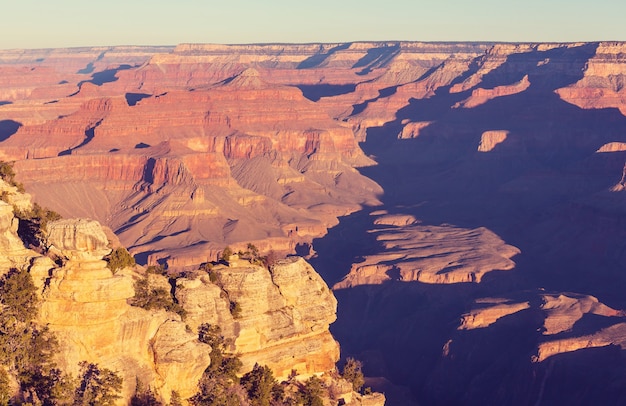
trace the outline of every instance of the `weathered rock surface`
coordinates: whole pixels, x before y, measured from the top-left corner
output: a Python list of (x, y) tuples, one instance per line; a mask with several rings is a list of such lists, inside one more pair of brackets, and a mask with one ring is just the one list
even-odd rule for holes
[[(188, 313), (186, 323), (195, 331), (201, 323), (218, 324), (226, 338), (233, 341), (232, 352), (240, 354), (245, 370), (250, 370), (256, 362), (268, 365), (280, 379), (285, 379), (294, 368), (299, 374), (306, 375), (332, 370), (339, 357), (339, 346), (327, 329), (336, 317), (336, 299), (321, 278), (303, 258), (293, 257), (276, 263), (271, 271), (243, 260), (231, 260), (228, 266), (222, 265), (215, 266), (212, 271), (217, 275), (217, 280), (212, 283), (206, 273), (192, 280), (184, 278), (178, 280), (176, 296)], [(233, 316), (230, 311), (230, 302), (239, 304), (241, 313)]]
[(94, 220), (82, 219), (71, 219), (67, 220), (59, 220), (52, 223), (48, 224), (48, 242), (54, 250), (59, 250), (60, 254), (70, 259), (74, 259), (77, 253), (79, 258), (82, 254), (92, 257), (103, 257), (111, 252), (107, 236), (98, 222)]
[[(36, 256), (36, 253), (26, 248), (23, 242), (17, 235), (18, 224), (19, 220), (14, 215), (12, 206), (0, 200), (0, 251), (2, 254), (0, 257), (0, 267), (4, 270), (3, 274), (11, 268), (16, 268), (25, 263), (28, 263), (29, 258)], [(5, 186), (4, 182), (0, 180), (0, 187)]]
[[(197, 329), (201, 323), (218, 324), (231, 344), (230, 352), (239, 355), (243, 363), (243, 372), (249, 371), (257, 363), (270, 366), (278, 378), (287, 378), (294, 369), (303, 377), (334, 371), (339, 357), (339, 346), (330, 333), (328, 327), (336, 318), (336, 299), (321, 278), (303, 258), (293, 257), (276, 263), (271, 271), (234, 256), (228, 265), (216, 265), (213, 270), (219, 277), (213, 283), (208, 274), (197, 270), (193, 277), (177, 279), (175, 295), (188, 314), (185, 322), (179, 315), (162, 310), (146, 310), (128, 304), (135, 295), (135, 280), (144, 276), (129, 268), (112, 273), (103, 257), (112, 251), (105, 232), (97, 221), (82, 219), (63, 219), (47, 224), (47, 244), (56, 261), (26, 248), (17, 234), (17, 220), (10, 205), (0, 201), (0, 248), (3, 260), (0, 269), (4, 274), (12, 267), (28, 267), (42, 298), (39, 321), (49, 327), (61, 344), (55, 359), (61, 369), (76, 376), (82, 361), (92, 362), (116, 372), (124, 379), (120, 402), (125, 403), (133, 394), (138, 380), (149, 387), (166, 402), (174, 390), (185, 400), (197, 392), (197, 384), (210, 361), (210, 347), (198, 341)], [(149, 274), (147, 278), (151, 286), (170, 291), (171, 285), (164, 276)], [(375, 395), (368, 397), (357, 396), (351, 404), (384, 404), (384, 396)], [(0, 180), (0, 185), (17, 201), (15, 189)], [(231, 313), (234, 302), (241, 309), (239, 314)]]
[(49, 225), (49, 241), (66, 260), (62, 266), (56, 268), (48, 259), (50, 268), (46, 273), (31, 271), (36, 282), (43, 287), (40, 321), (48, 325), (58, 338), (61, 345), (58, 364), (66, 371), (77, 374), (79, 361), (93, 362), (118, 372), (124, 380), (123, 399), (127, 399), (134, 393), (136, 380), (146, 383), (167, 400), (174, 389), (185, 399), (196, 392), (196, 385), (210, 361), (208, 355), (209, 347), (199, 342), (196, 334), (188, 332), (180, 317), (164, 311), (148, 311), (131, 306), (126, 302), (136, 294), (133, 287), (135, 276), (128, 268), (113, 274), (102, 257), (110, 252), (105, 234), (97, 222), (80, 219), (55, 221)]
[(530, 308), (530, 302), (512, 302), (506, 299), (492, 298), (479, 300), (479, 304), (485, 306), (480, 308), (474, 309), (463, 316), (458, 330), (469, 330), (479, 328), (485, 328), (497, 322), (501, 318), (521, 311)]
[(370, 231), (384, 248), (384, 253), (365, 257), (364, 261), (354, 264), (349, 274), (340, 282), (334, 285), (333, 289), (343, 289), (365, 284), (377, 284), (393, 280), (407, 282), (416, 281), (427, 283), (445, 284), (471, 282), (480, 283), (484, 275), (492, 271), (513, 269), (515, 265), (511, 258), (520, 253), (519, 249), (506, 244), (494, 233), (484, 228), (470, 230), (448, 226), (425, 226), (418, 224), (409, 216), (383, 216), (373, 224), (393, 226), (374, 229)]
[[(64, 51), (6, 52), (0, 84), (0, 157), (15, 160), (20, 178), (41, 202), (58, 211), (94, 218), (114, 229), (142, 262), (166, 261), (172, 268), (190, 268), (214, 258), (226, 244), (239, 248), (250, 242), (264, 249), (289, 250), (311, 247), (326, 279), (346, 288), (335, 291), (344, 307), (335, 329), (346, 353), (362, 356), (373, 373), (410, 386), (424, 404), (457, 404), (622, 403), (619, 387), (624, 380), (620, 313), (593, 303), (592, 296), (611, 309), (626, 308), (623, 296), (626, 230), (623, 193), (609, 193), (625, 190), (624, 43), (472, 44), (390, 42), (286, 45), (184, 45), (150, 51), (145, 49)], [(237, 328), (223, 297), (214, 301), (212, 320), (228, 320), (233, 339)], [(247, 348), (272, 341), (248, 327), (238, 342)], [(278, 316), (248, 315), (261, 323), (276, 323)], [(208, 296), (220, 293), (204, 282), (196, 287)], [(201, 299), (191, 299), (197, 315), (204, 312)], [(354, 213), (365, 206), (382, 214)], [(352, 212), (323, 239), (316, 239)], [(49, 265), (37, 259), (33, 262), (43, 270)], [(530, 363), (533, 355), (548, 361)]]

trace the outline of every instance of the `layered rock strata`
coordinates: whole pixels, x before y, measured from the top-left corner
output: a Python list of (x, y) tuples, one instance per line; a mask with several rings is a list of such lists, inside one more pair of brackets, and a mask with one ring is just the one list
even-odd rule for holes
[[(194, 330), (202, 323), (216, 324), (220, 326), (226, 338), (232, 340), (232, 352), (240, 355), (245, 370), (250, 370), (260, 359), (271, 368), (279, 379), (286, 379), (293, 369), (304, 376), (333, 369), (339, 357), (339, 346), (328, 331), (328, 327), (336, 318), (336, 299), (318, 274), (302, 258), (294, 257), (278, 263), (272, 267), (271, 271), (243, 260), (231, 260), (228, 265), (219, 265), (213, 268), (218, 280), (210, 282), (209, 275), (201, 275), (194, 279), (181, 278), (177, 282), (177, 299), (188, 310), (187, 323)], [(230, 302), (237, 304), (242, 311), (234, 317), (230, 311)]]
[[(76, 376), (79, 372), (79, 362), (86, 361), (113, 370), (124, 379), (120, 402), (126, 402), (135, 392), (137, 381), (147, 385), (166, 402), (174, 390), (185, 400), (197, 392), (197, 384), (210, 362), (211, 347), (198, 341), (198, 326), (207, 323), (220, 326), (226, 339), (233, 344), (226, 350), (240, 356), (243, 363), (242, 372), (250, 371), (256, 363), (269, 366), (280, 379), (287, 378), (294, 369), (303, 377), (334, 371), (339, 357), (339, 346), (327, 329), (336, 317), (336, 299), (318, 274), (302, 258), (294, 257), (275, 264), (271, 271), (235, 257), (226, 265), (218, 265), (212, 270), (219, 276), (215, 282), (204, 271), (198, 271), (189, 277), (176, 279), (175, 298), (188, 314), (184, 322), (178, 314), (162, 310), (148, 310), (130, 305), (135, 294), (136, 279), (147, 277), (151, 286), (162, 287), (168, 293), (172, 288), (168, 279), (160, 275), (145, 275), (141, 269), (126, 268), (112, 272), (103, 258), (111, 252), (111, 243), (98, 221), (83, 219), (65, 219), (48, 223), (46, 233), (47, 257), (26, 248), (17, 234), (18, 222), (11, 205), (0, 200), (0, 248), (3, 260), (0, 264), (2, 274), (15, 267), (28, 269), (42, 299), (38, 322), (48, 326), (61, 345), (55, 359), (62, 370)], [(1, 180), (4, 199), (30, 207), (29, 199)], [(241, 314), (231, 312), (235, 302)]]

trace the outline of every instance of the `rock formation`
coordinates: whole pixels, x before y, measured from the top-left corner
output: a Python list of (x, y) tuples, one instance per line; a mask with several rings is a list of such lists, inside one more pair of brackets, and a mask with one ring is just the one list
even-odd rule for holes
[[(136, 293), (136, 280), (147, 277), (151, 285), (169, 292), (171, 287), (166, 277), (159, 275), (145, 275), (141, 269), (126, 268), (112, 272), (103, 258), (111, 252), (111, 243), (98, 221), (83, 219), (63, 219), (46, 224), (46, 256), (26, 248), (17, 233), (18, 221), (10, 204), (0, 201), (0, 250), (3, 259), (0, 269), (4, 275), (11, 268), (28, 268), (42, 301), (38, 320), (50, 329), (61, 345), (54, 359), (62, 370), (75, 376), (79, 375), (79, 362), (86, 361), (114, 371), (123, 379), (120, 402), (125, 403), (135, 392), (137, 382), (142, 382), (166, 402), (174, 391), (184, 400), (198, 392), (197, 384), (211, 360), (209, 354), (212, 348), (198, 340), (198, 327), (205, 323), (220, 326), (226, 339), (232, 343), (228, 352), (238, 354), (243, 364), (242, 372), (248, 372), (256, 363), (269, 366), (277, 378), (286, 380), (295, 369), (301, 378), (333, 371), (339, 358), (339, 346), (330, 333), (329, 326), (336, 318), (336, 300), (327, 285), (306, 261), (298, 257), (291, 257), (274, 264), (270, 270), (233, 256), (227, 265), (217, 265), (211, 271), (218, 279), (213, 281), (205, 271), (196, 271), (189, 276), (175, 278), (175, 296), (187, 315), (184, 321), (180, 315), (161, 309), (146, 309), (131, 305)], [(384, 404), (384, 396), (378, 394), (363, 397), (349, 390), (341, 395), (352, 404)], [(17, 192), (16, 188), (0, 180), (4, 199), (29, 207), (29, 197)], [(241, 313), (233, 313), (232, 306), (235, 302)]]
[[(232, 340), (232, 352), (240, 355), (244, 370), (249, 370), (260, 360), (274, 371), (276, 377), (285, 380), (294, 368), (300, 374), (307, 375), (332, 370), (339, 357), (339, 347), (328, 331), (328, 326), (335, 320), (336, 300), (322, 279), (302, 258), (292, 257), (278, 263), (272, 267), (271, 271), (244, 260), (230, 260), (228, 265), (216, 265), (212, 270), (218, 277), (213, 283), (207, 274), (199, 275), (195, 279), (183, 278), (178, 279), (176, 293), (178, 300), (188, 312), (186, 323), (195, 331), (201, 323), (218, 324), (226, 338)], [(230, 309), (230, 302), (240, 305), (240, 314), (232, 315)]]
[[(0, 159), (14, 160), (17, 177), (40, 202), (66, 215), (93, 218), (112, 228), (141, 264), (166, 264), (170, 271), (191, 270), (216, 258), (227, 244), (239, 251), (252, 241), (262, 251), (305, 252), (339, 297), (339, 316), (332, 329), (344, 353), (364, 360), (369, 374), (409, 387), (421, 404), (454, 404), (623, 403), (618, 382), (623, 381), (621, 309), (626, 308), (623, 296), (626, 230), (624, 206), (625, 172), (624, 42), (526, 44), (389, 42), (336, 44), (212, 45), (191, 44), (156, 48), (133, 47), (0, 52)], [(177, 295), (190, 306), (190, 319), (197, 325), (209, 311), (244, 353), (267, 355), (282, 375), (288, 370), (279, 346), (297, 349), (297, 337), (309, 337), (324, 364), (337, 355), (335, 344), (320, 326), (331, 322), (328, 315), (319, 326), (291, 308), (290, 299), (275, 290), (276, 277), (249, 265), (222, 267), (221, 287), (203, 275), (178, 281)], [(251, 307), (246, 296), (267, 298), (281, 311)], [(17, 247), (3, 259), (8, 266), (34, 254)], [(293, 328), (275, 327), (282, 333), (260, 333), (253, 325), (279, 326), (293, 322)], [(259, 286), (244, 293), (237, 281), (249, 279)], [(241, 319), (232, 318), (230, 299), (242, 306)], [(306, 275), (301, 265), (293, 263), (294, 274)], [(315, 311), (329, 315), (330, 301)], [(210, 306), (199, 297), (217, 297)], [(15, 246), (7, 234), (3, 245)]]
[(480, 283), (486, 273), (498, 270), (511, 270), (516, 265), (510, 258), (520, 253), (518, 249), (505, 243), (489, 230), (482, 228), (470, 230), (447, 226), (426, 226), (412, 223), (416, 222), (412, 216), (382, 215), (373, 224), (392, 226), (383, 228), (379, 227), (370, 231), (383, 248), (383, 253), (365, 257), (364, 261), (354, 264), (349, 274), (340, 282), (334, 285), (333, 289), (343, 289), (365, 284), (377, 284), (393, 280), (406, 282), (417, 281), (424, 283), (444, 284), (470, 282)]

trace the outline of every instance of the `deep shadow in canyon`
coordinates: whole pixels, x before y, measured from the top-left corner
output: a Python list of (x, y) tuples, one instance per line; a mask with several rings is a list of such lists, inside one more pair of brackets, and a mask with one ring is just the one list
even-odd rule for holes
[(7, 140), (10, 137), (15, 134), (22, 125), (22, 124), (13, 120), (0, 120), (0, 142)]
[[(397, 384), (409, 386), (419, 404), (439, 405), (460, 404), (620, 404), (626, 400), (622, 383), (626, 375), (626, 359), (618, 347), (611, 346), (560, 354), (538, 364), (530, 361), (543, 337), (539, 292), (574, 292), (596, 296), (600, 301), (620, 310), (626, 308), (623, 289), (626, 284), (626, 226), (623, 194), (609, 192), (610, 187), (619, 181), (626, 158), (626, 152), (603, 154), (594, 152), (607, 142), (626, 142), (626, 118), (616, 109), (585, 110), (561, 100), (555, 90), (580, 81), (587, 60), (595, 54), (596, 43), (581, 46), (509, 55), (506, 62), (486, 75), (479, 86), (486, 88), (515, 84), (527, 74), (531, 87), (517, 94), (494, 98), (471, 109), (456, 105), (471, 96), (471, 90), (451, 94), (451, 85), (438, 89), (433, 97), (412, 101), (396, 114), (397, 120), (369, 130), (362, 149), (379, 163), (361, 171), (381, 185), (384, 191), (382, 208), (390, 213), (412, 214), (425, 225), (447, 224), (464, 228), (485, 227), (521, 250), (514, 270), (489, 273), (480, 284), (429, 285), (417, 282), (390, 281), (381, 285), (361, 286), (334, 291), (339, 301), (338, 320), (330, 328), (342, 347), (342, 357), (353, 356), (364, 361), (367, 376), (385, 376)], [(383, 248), (368, 231), (375, 228), (368, 208), (345, 218), (323, 238), (313, 242), (317, 255), (311, 262), (330, 285), (341, 279), (360, 258), (380, 252)], [(491, 327), (467, 331), (458, 330), (460, 317), (472, 307), (476, 299), (487, 297), (517, 298), (521, 295), (533, 304), (529, 309), (504, 317)], [(507, 131), (507, 139), (487, 153), (476, 150), (485, 131)], [(405, 122), (432, 122), (415, 139), (397, 139)]]

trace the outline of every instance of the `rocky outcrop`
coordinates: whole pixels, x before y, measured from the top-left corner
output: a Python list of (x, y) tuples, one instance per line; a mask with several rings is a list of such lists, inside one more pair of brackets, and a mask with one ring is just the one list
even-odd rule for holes
[[(321, 278), (303, 258), (293, 257), (277, 262), (270, 270), (233, 256), (227, 265), (215, 265), (210, 275), (200, 271), (176, 279), (175, 296), (188, 315), (184, 322), (179, 315), (163, 310), (146, 310), (129, 304), (135, 295), (135, 280), (145, 277), (142, 270), (126, 268), (112, 272), (103, 257), (111, 252), (111, 243), (98, 221), (83, 219), (64, 219), (47, 224), (46, 238), (47, 256), (26, 249), (17, 234), (17, 220), (10, 205), (0, 201), (0, 248), (3, 260), (0, 267), (3, 273), (14, 267), (28, 267), (42, 299), (38, 322), (48, 326), (61, 345), (55, 359), (62, 370), (76, 376), (79, 372), (79, 362), (86, 361), (113, 370), (124, 379), (120, 402), (126, 402), (135, 391), (136, 382), (149, 386), (165, 402), (175, 390), (184, 400), (196, 393), (198, 382), (210, 361), (210, 347), (198, 341), (197, 328), (204, 323), (219, 325), (231, 346), (227, 350), (239, 356), (243, 363), (243, 372), (249, 371), (257, 363), (270, 366), (278, 379), (286, 379), (294, 369), (303, 377), (334, 371), (339, 357), (339, 346), (327, 329), (336, 318), (336, 299)], [(165, 277), (152, 274), (147, 276), (150, 285), (168, 292), (173, 288)], [(361, 397), (349, 392), (355, 403), (384, 404), (384, 397), (376, 395)], [(0, 185), (7, 191), (5, 198), (17, 201), (17, 191), (0, 180)]]
[[(202, 274), (193, 279), (183, 278), (177, 280), (176, 296), (188, 313), (186, 322), (194, 331), (202, 323), (216, 324), (220, 326), (226, 338), (232, 340), (231, 351), (240, 355), (244, 370), (251, 370), (255, 363), (267, 364), (280, 379), (286, 379), (293, 369), (305, 376), (332, 370), (339, 357), (339, 346), (328, 331), (328, 325), (335, 321), (336, 300), (321, 277), (302, 258), (294, 257), (278, 262), (269, 270), (233, 256), (228, 265), (217, 265), (210, 271), (216, 275), (216, 280), (212, 283), (208, 275)], [(240, 310), (231, 315), (231, 308), (235, 302)]]
[(82, 259), (86, 256), (91, 257), (103, 257), (111, 252), (106, 234), (97, 221), (85, 219), (72, 219), (55, 221), (48, 226), (48, 241), (52, 250), (56, 251), (61, 255), (70, 259)]
[(488, 327), (497, 322), (501, 318), (518, 312), (530, 308), (530, 302), (512, 302), (506, 299), (496, 298), (481, 299), (477, 304), (485, 306), (477, 309), (473, 309), (468, 313), (462, 316), (461, 325), (457, 328), (460, 330), (469, 330)]
[(626, 75), (626, 60), (624, 56), (626, 47), (624, 43), (610, 42), (603, 42), (598, 45), (595, 55), (587, 62), (583, 78), (572, 85), (556, 90), (560, 97), (564, 100), (585, 109), (598, 109), (611, 107), (619, 109), (623, 115), (626, 115), (626, 93), (624, 86)]
[[(57, 337), (62, 346), (57, 360), (64, 371), (78, 374), (78, 363), (82, 361), (92, 362), (118, 372), (124, 380), (122, 399), (128, 399), (134, 393), (137, 380), (147, 384), (167, 400), (172, 391), (177, 391), (184, 399), (196, 393), (196, 384), (210, 361), (208, 354), (210, 347), (198, 341), (197, 335), (188, 331), (179, 316), (163, 311), (148, 311), (128, 305), (128, 300), (135, 295), (133, 286), (136, 276), (129, 268), (113, 274), (102, 257), (110, 251), (105, 234), (97, 222), (85, 220), (61, 220), (50, 224), (48, 240), (54, 253), (64, 259), (63, 266), (57, 267), (49, 260), (49, 270), (42, 272), (31, 271), (35, 280), (42, 288), (43, 300), (40, 315), (41, 322), (47, 324)], [(40, 263), (48, 259), (41, 258)]]
[(415, 281), (438, 284), (467, 283), (480, 283), (485, 274), (499, 270), (512, 270), (516, 264), (510, 259), (521, 252), (518, 248), (506, 244), (496, 235), (486, 228), (466, 229), (449, 226), (428, 226), (417, 224), (408, 216), (400, 217), (382, 216), (380, 220), (375, 220), (375, 224), (384, 225), (393, 224), (392, 227), (377, 228), (370, 231), (384, 248), (383, 253), (368, 256), (361, 262), (353, 264), (351, 271), (343, 280), (334, 285), (333, 289), (343, 289), (360, 285), (377, 284), (392, 280), (407, 282)]
[[(19, 220), (14, 216), (13, 207), (5, 202), (0, 200), (0, 252), (2, 252), (2, 256), (0, 256), (0, 268), (3, 274), (11, 268), (17, 268), (23, 264), (28, 263), (29, 259), (37, 255), (36, 253), (31, 250), (25, 248), (24, 244), (21, 239), (17, 236), (17, 232)], [(0, 181), (5, 186), (4, 182)]]
[(415, 138), (419, 136), (421, 131), (433, 123), (431, 122), (407, 122), (403, 127), (401, 133), (397, 135), (399, 139), (410, 139)]
[(494, 98), (499, 97), (508, 96), (520, 93), (524, 91), (530, 87), (530, 83), (527, 75), (525, 75), (519, 82), (509, 85), (498, 86), (492, 89), (487, 89), (477, 88), (473, 90), (471, 96), (467, 99), (454, 105), (453, 107), (458, 108), (460, 107), (465, 108), (472, 108), (481, 105)]
[(508, 135), (508, 131), (487, 131), (482, 134), (480, 142), (478, 149), (479, 152), (489, 152), (493, 150), (497, 145), (505, 141)]
[(613, 186), (610, 190), (614, 192), (619, 192), (625, 190), (626, 190), (626, 164), (625, 164), (623, 169), (621, 178), (619, 182)]
[[(623, 321), (625, 315), (624, 311), (614, 309), (602, 303), (596, 297), (571, 293), (549, 293), (541, 292), (537, 295), (526, 292), (521, 297), (511, 298), (489, 298), (477, 300), (472, 310), (463, 315), (458, 330), (484, 329), (499, 323), (505, 323), (505, 318), (522, 317), (522, 313), (540, 315), (544, 325), (539, 329), (542, 336), (535, 343), (536, 349), (531, 362), (542, 362), (559, 354), (564, 354), (583, 349), (606, 347), (612, 345), (624, 348), (626, 344), (626, 325)], [(530, 332), (519, 333), (532, 335)]]

